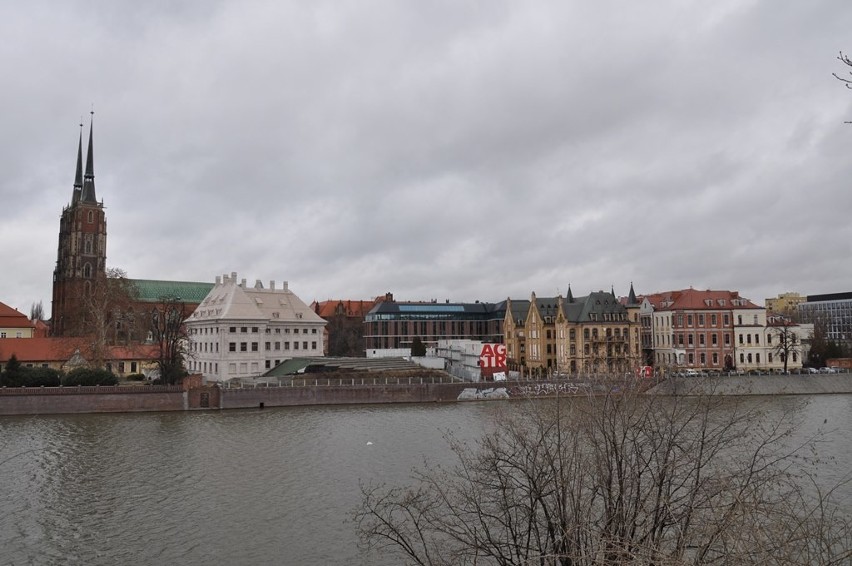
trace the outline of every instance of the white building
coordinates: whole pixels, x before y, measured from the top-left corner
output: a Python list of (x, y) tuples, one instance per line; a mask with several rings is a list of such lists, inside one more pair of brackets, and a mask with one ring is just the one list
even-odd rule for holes
[(189, 338), (187, 367), (192, 372), (200, 373), (209, 381), (224, 381), (235, 378), (257, 377), (284, 360), (296, 357), (323, 356), (323, 333), (326, 322), (311, 310), (301, 299), (288, 289), (287, 281), (278, 290), (273, 280), (266, 289), (258, 279), (253, 287), (247, 287), (245, 278), (238, 283), (236, 271), (216, 278), (215, 286), (185, 322)]

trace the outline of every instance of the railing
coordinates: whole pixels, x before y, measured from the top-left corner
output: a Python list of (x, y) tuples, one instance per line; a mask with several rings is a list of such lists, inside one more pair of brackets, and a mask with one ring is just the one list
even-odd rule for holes
[(93, 394), (132, 394), (165, 393), (183, 392), (183, 388), (178, 385), (148, 385), (139, 387), (119, 386), (70, 386), (48, 387), (0, 387), (0, 396), (43, 395), (70, 395)]

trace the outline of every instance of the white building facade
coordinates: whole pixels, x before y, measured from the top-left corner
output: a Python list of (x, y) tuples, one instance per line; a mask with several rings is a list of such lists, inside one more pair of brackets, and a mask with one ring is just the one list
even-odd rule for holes
[(245, 278), (238, 282), (236, 272), (217, 278), (214, 287), (185, 322), (189, 340), (187, 366), (190, 372), (199, 373), (209, 382), (222, 382), (237, 378), (255, 378), (288, 358), (324, 356), (323, 338), (326, 322), (288, 288), (287, 281), (278, 289), (273, 280), (266, 289), (258, 279), (253, 287), (247, 287)]

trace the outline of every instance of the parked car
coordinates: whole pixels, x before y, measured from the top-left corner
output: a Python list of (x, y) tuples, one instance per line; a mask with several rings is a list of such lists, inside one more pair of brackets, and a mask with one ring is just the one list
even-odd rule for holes
[(694, 369), (685, 369), (683, 373), (684, 377), (697, 377), (700, 375), (698, 371)]
[(820, 371), (816, 368), (812, 367), (808, 367), (806, 368), (802, 368), (809, 374), (818, 374), (819, 372)]
[(831, 373), (831, 372), (830, 368), (826, 367), (821, 367), (823, 368), (819, 368), (818, 372), (821, 374), (826, 374)]

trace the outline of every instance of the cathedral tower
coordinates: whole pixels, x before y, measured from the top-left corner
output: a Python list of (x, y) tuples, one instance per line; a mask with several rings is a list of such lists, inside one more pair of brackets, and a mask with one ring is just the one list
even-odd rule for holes
[(91, 293), (92, 287), (98, 277), (106, 274), (106, 221), (103, 203), (96, 200), (93, 160), (93, 120), (91, 120), (85, 174), (82, 168), (82, 124), (79, 138), (75, 180), (70, 205), (64, 207), (61, 215), (58, 244), (58, 255), (53, 277), (52, 310), (52, 332), (54, 336), (66, 336), (84, 334), (84, 299)]

